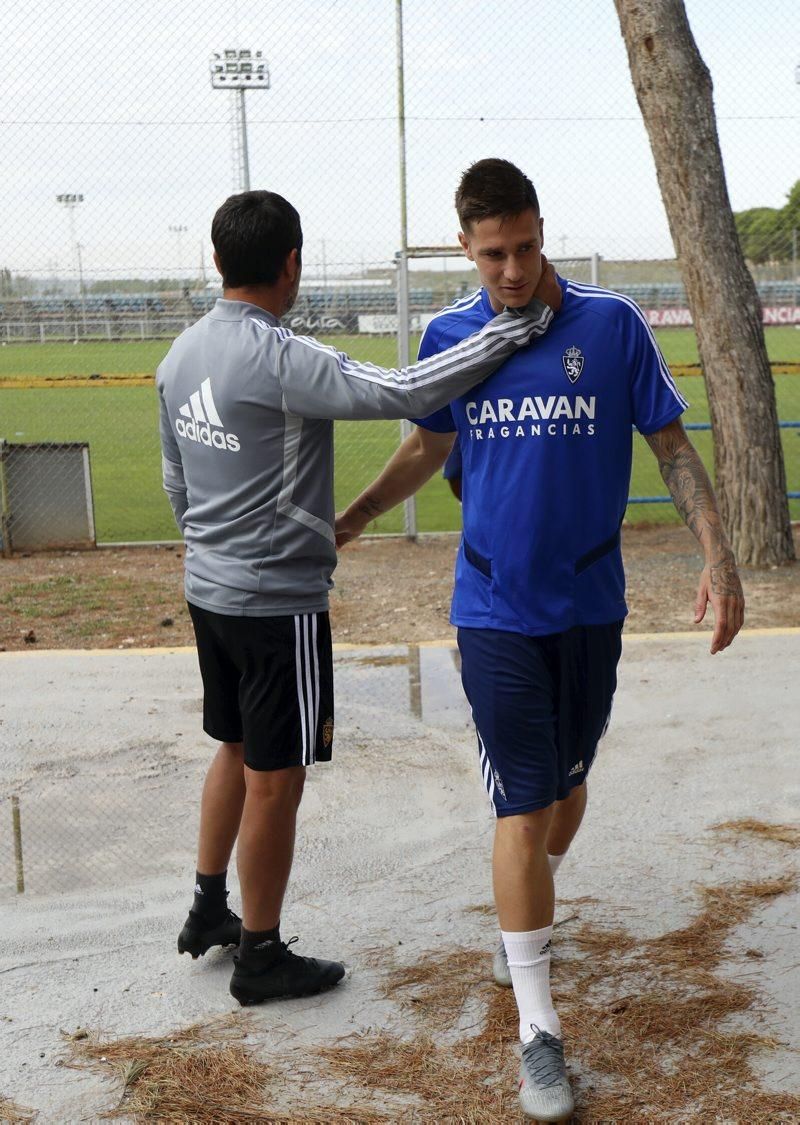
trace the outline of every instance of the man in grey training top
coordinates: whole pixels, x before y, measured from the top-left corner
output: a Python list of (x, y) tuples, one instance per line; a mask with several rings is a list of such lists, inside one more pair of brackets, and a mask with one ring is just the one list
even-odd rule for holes
[[(552, 268), (546, 269), (532, 301), (523, 310), (505, 311), (456, 347), (400, 371), (358, 362), (308, 337), (296, 337), (279, 323), (295, 302), (301, 274), (302, 234), (298, 212), (278, 194), (261, 191), (232, 196), (213, 219), (214, 260), (223, 278), (223, 300), (177, 339), (157, 371), (164, 483), (185, 542), (185, 591), (194, 627), (204, 690), (204, 730), (221, 744), (207, 774), (202, 797), (194, 904), (178, 939), (179, 951), (199, 956), (215, 945), (239, 944), (230, 989), (242, 1005), (277, 997), (313, 994), (336, 984), (344, 974), (343, 964), (294, 955), (280, 938), (279, 921), (292, 861), (296, 820), (307, 765), (331, 759), (334, 715), (328, 594), (335, 565), (332, 420), (426, 416), (485, 378), (514, 352), (545, 332), (562, 298)], [(242, 921), (227, 907), (226, 872), (238, 836), (237, 862), (243, 905)]]

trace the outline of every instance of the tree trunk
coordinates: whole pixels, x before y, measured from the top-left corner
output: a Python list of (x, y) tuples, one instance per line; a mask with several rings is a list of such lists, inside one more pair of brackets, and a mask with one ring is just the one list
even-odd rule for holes
[(760, 302), (742, 254), (729, 201), (716, 127), (710, 74), (696, 48), (682, 0), (615, 0), (637, 98), (650, 139), (659, 183), (694, 322), (707, 388), (714, 439), (715, 481), (722, 519), (738, 561), (744, 565), (762, 566), (786, 563), (794, 558), (785, 476), (773, 383), (764, 340)]

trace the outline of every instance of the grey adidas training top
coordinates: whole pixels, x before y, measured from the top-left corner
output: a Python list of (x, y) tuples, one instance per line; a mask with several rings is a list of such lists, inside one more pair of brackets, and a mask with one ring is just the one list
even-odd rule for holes
[(359, 362), (310, 337), (295, 336), (268, 312), (248, 303), (219, 299), (210, 312), (180, 335), (157, 370), (164, 486), (185, 540), (185, 592), (191, 603), (227, 615), (273, 616), (326, 610), (336, 561), (333, 486), (333, 419), (425, 417), (483, 380), (517, 349), (546, 331), (554, 314), (544, 303), (535, 300), (524, 310), (505, 310), (478, 333), (450, 349), (398, 371)]

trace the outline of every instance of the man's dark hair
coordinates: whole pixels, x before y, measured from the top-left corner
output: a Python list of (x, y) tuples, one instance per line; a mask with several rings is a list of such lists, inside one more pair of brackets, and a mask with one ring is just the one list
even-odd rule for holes
[(300, 255), (302, 247), (302, 232), (299, 214), (293, 206), (280, 195), (266, 191), (249, 191), (229, 197), (216, 212), (212, 223), (211, 238), (220, 263), (224, 288), (236, 288), (255, 285), (272, 285), (278, 280), (289, 253), (295, 248)]
[(462, 230), (466, 231), (471, 224), (489, 218), (508, 219), (532, 208), (539, 215), (539, 204), (535, 189), (529, 178), (511, 162), (497, 158), (487, 158), (474, 163), (464, 172), (455, 197), (455, 204)]

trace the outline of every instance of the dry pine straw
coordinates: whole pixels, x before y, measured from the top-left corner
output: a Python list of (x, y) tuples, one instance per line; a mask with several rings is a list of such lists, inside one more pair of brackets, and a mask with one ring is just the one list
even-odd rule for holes
[[(398, 1120), (440, 1125), (498, 1125), (519, 1120), (516, 1098), (516, 1011), (511, 991), (489, 985), (490, 963), (487, 953), (459, 949), (422, 955), (413, 965), (392, 968), (384, 980), (383, 992), (413, 1012), (420, 1028), (413, 1037), (400, 1039), (382, 1031), (353, 1036), (316, 1052), (326, 1074), (339, 1079), (338, 1106), (296, 1104), (290, 1117), (266, 1109), (270, 1095), (292, 1082), (289, 1064), (278, 1057), (269, 1068), (257, 1062), (242, 1041), (247, 1033), (240, 1014), (155, 1039), (134, 1038), (104, 1043), (80, 1038), (72, 1046), (76, 1065), (114, 1065), (124, 1090), (119, 1106), (106, 1115), (146, 1121), (224, 1125), (250, 1121), (287, 1125), (365, 1125)], [(740, 1022), (740, 1031), (719, 1030), (726, 1017), (758, 1011), (758, 995), (752, 987), (717, 977), (731, 931), (772, 899), (797, 889), (793, 877), (702, 888), (700, 912), (684, 927), (643, 942), (622, 930), (581, 926), (561, 929), (553, 959), (553, 990), (562, 1021), (582, 1122), (698, 1122), (765, 1123), (800, 1120), (800, 1096), (762, 1091), (751, 1062), (755, 1053), (778, 1045)], [(453, 1032), (469, 1002), (477, 1002), (485, 1014), (479, 1032)], [(779, 825), (780, 836), (738, 823), (734, 831), (756, 832), (788, 844), (787, 832)], [(363, 1103), (344, 1108), (349, 1097)], [(409, 1106), (391, 1113), (391, 1103)]]
[(19, 1106), (10, 1099), (0, 1096), (0, 1122), (7, 1123), (25, 1123), (33, 1121), (36, 1115), (32, 1110)]
[(728, 834), (749, 834), (760, 838), (788, 844), (795, 847), (800, 846), (800, 827), (792, 825), (780, 825), (767, 823), (748, 818), (721, 823), (714, 826), (714, 830)]

